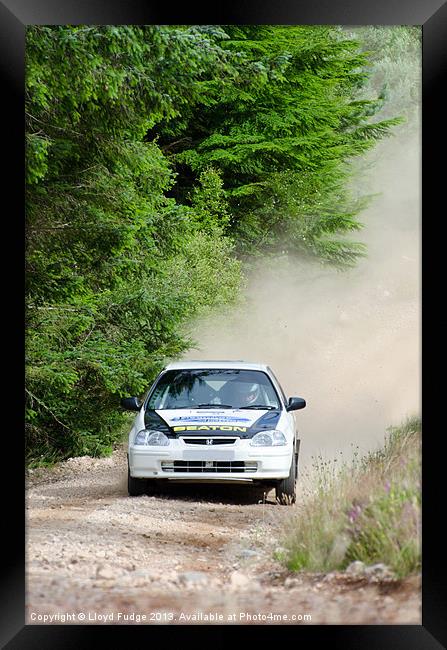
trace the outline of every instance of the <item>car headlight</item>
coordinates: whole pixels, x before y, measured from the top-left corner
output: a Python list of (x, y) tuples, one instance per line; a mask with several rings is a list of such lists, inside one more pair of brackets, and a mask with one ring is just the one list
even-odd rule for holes
[(286, 438), (282, 432), (277, 430), (269, 430), (267, 431), (259, 432), (251, 439), (250, 446), (279, 446), (288, 444)]
[(137, 433), (134, 440), (134, 445), (144, 445), (163, 446), (167, 446), (171, 443), (169, 439), (164, 433), (157, 431), (145, 429)]

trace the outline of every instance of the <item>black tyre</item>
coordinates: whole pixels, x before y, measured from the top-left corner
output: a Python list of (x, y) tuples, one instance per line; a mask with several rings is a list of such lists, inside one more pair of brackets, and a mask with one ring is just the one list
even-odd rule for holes
[(128, 492), (129, 496), (138, 496), (142, 495), (146, 493), (146, 480), (144, 479), (131, 477), (129, 467), (128, 469)]
[(296, 490), (297, 468), (297, 454), (294, 450), (292, 461), (288, 477), (280, 480), (276, 486), (276, 499), (279, 504), (284, 505), (291, 505), (296, 502)]

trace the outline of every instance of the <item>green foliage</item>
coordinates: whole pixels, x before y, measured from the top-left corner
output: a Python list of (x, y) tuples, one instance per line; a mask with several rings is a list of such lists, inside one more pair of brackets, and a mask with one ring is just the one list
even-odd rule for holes
[(161, 142), (165, 142), (179, 172), (178, 183), (181, 189), (187, 188), (188, 180), (211, 165), (220, 170), (234, 219), (233, 228), (241, 252), (253, 254), (257, 250), (278, 249), (309, 254), (340, 266), (351, 265), (363, 252), (362, 247), (343, 239), (339, 235), (362, 227), (355, 218), (363, 204), (349, 195), (347, 182), (351, 175), (350, 160), (368, 150), (400, 120), (395, 118), (380, 122), (371, 120), (382, 104), (380, 98), (357, 100), (356, 95), (367, 79), (365, 68), (368, 61), (358, 42), (345, 38), (339, 28), (298, 26), (255, 26), (247, 27), (225, 26), (228, 39), (221, 46), (241, 62), (231, 84), (222, 84), (216, 80), (206, 85), (207, 93), (200, 111), (192, 112), (186, 139), (179, 138), (181, 131), (175, 131), (176, 120), (171, 120), (169, 135), (161, 129)]
[(221, 175), (217, 169), (210, 167), (201, 172), (199, 179), (199, 186), (194, 188), (191, 193), (191, 201), (194, 215), (194, 219), (200, 229), (207, 232), (225, 231), (228, 227), (230, 222), (230, 218), (226, 196), (224, 191)]
[(359, 93), (359, 98), (366, 98), (373, 94), (377, 94), (383, 99), (378, 114), (383, 120), (398, 114), (404, 117), (405, 121), (396, 129), (396, 133), (407, 133), (420, 129), (422, 54), (422, 32), (420, 26), (381, 26), (376, 25), (345, 29), (346, 36), (358, 39), (361, 44), (362, 50), (368, 53), (369, 66), (368, 71), (368, 80)]
[(34, 27), (27, 30), (27, 251), (26, 288), (27, 446), (29, 459), (105, 453), (118, 438), (123, 415), (119, 409), (119, 396), (143, 393), (167, 359), (186, 351), (191, 341), (180, 333), (184, 320), (217, 303), (232, 299), (238, 293), (240, 266), (233, 258), (233, 244), (220, 232), (229, 219), (224, 197), (219, 195), (218, 172), (205, 171), (190, 207), (167, 197), (175, 179), (167, 159), (157, 143), (146, 137), (149, 129), (162, 119), (179, 115), (183, 106), (190, 106), (200, 97), (202, 80), (208, 75), (224, 74), (226, 57), (219, 47), (219, 29), (214, 30), (212, 39), (201, 28), (135, 27)]
[(119, 436), (124, 415), (118, 410), (119, 396), (143, 393), (166, 361), (183, 353), (192, 344), (186, 326), (196, 315), (235, 300), (242, 279), (241, 255), (267, 252), (278, 246), (342, 266), (352, 264), (364, 251), (360, 245), (343, 239), (343, 235), (361, 228), (356, 216), (366, 201), (349, 195), (350, 162), (387, 134), (396, 120), (371, 121), (384, 102), (356, 96), (367, 79), (365, 53), (338, 28), (298, 26), (28, 26), (26, 37), (26, 315), (27, 451), (31, 463), (73, 455), (108, 453)]

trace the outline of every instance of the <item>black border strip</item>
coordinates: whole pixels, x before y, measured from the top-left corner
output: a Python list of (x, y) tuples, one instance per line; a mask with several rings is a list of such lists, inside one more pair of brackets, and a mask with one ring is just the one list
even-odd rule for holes
[(247, 0), (236, 3), (194, 5), (189, 3), (172, 11), (169, 6), (137, 0), (59, 0), (2, 0), (4, 4), (22, 24), (199, 24), (325, 24), (358, 25), (376, 24), (391, 25), (396, 24), (421, 25), (431, 18), (442, 5), (442, 0), (401, 0), (397, 3), (389, 0), (377, 0), (369, 2), (365, 0), (316, 0), (307, 2), (292, 0), (283, 0), (275, 2), (264, 0)]
[[(87, 648), (96, 645), (104, 631), (103, 626), (24, 626), (24, 571), (23, 466), (19, 460), (24, 449), (23, 438), (17, 430), (17, 413), (24, 411), (20, 391), (24, 383), (17, 359), (24, 350), (21, 291), (23, 287), (24, 248), (23, 216), (24, 210), (23, 189), (24, 167), (23, 161), (24, 39), (25, 25), (32, 24), (264, 24), (423, 25), (423, 210), (425, 227), (423, 233), (423, 274), (432, 280), (424, 284), (424, 309), (434, 280), (442, 276), (445, 247), (443, 238), (436, 233), (444, 217), (445, 166), (442, 161), (447, 150), (445, 139), (445, 104), (443, 97), (442, 73), (447, 69), (447, 5), (439, 0), (402, 0), (398, 3), (387, 0), (321, 0), (302, 2), (287, 0), (273, 3), (266, 0), (246, 0), (234, 6), (209, 5), (200, 10), (187, 4), (182, 11), (172, 12), (169, 6), (161, 7), (139, 0), (46, 0), (7, 0), (0, 4), (0, 64), (3, 80), (3, 137), (10, 137), (9, 147), (3, 149), (4, 168), (3, 188), (10, 191), (12, 208), (3, 211), (3, 228), (10, 255), (3, 273), (4, 281), (4, 324), (10, 328), (3, 340), (14, 350), (14, 363), (3, 373), (8, 379), (8, 401), (3, 414), (11, 414), (11, 426), (4, 426), (3, 481), (3, 574), (0, 586), (0, 641), (3, 648)], [(442, 647), (441, 641), (446, 641), (444, 584), (440, 578), (445, 556), (444, 534), (438, 524), (443, 523), (445, 507), (441, 496), (445, 461), (437, 451), (438, 420), (432, 413), (434, 405), (444, 402), (439, 378), (426, 389), (428, 373), (426, 373), (423, 392), (424, 404), (423, 469), (423, 626), (300, 626), (293, 629), (298, 644), (327, 640), (330, 647), (382, 650), (386, 648), (428, 650)], [(147, 643), (162, 640), (162, 647), (171, 646), (177, 636), (176, 627), (111, 626), (115, 641), (112, 647), (120, 647), (122, 633), (135, 633)], [(437, 314), (423, 331), (423, 345), (427, 359), (439, 357), (444, 322)], [(239, 643), (244, 629), (223, 626), (218, 630), (200, 629), (201, 642), (217, 647), (227, 646), (233, 631), (237, 631)], [(261, 632), (266, 641), (277, 645), (284, 628), (262, 626)], [(11, 476), (5, 479), (7, 466), (11, 466)], [(10, 314), (19, 314), (17, 326)], [(11, 376), (19, 380), (10, 389)], [(12, 277), (20, 286), (10, 288)], [(443, 292), (436, 298), (443, 303)], [(186, 631), (183, 627), (180, 632), (184, 638)]]

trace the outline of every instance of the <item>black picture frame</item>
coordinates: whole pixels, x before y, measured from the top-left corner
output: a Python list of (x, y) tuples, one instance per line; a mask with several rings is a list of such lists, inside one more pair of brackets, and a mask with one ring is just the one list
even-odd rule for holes
[[(443, 239), (435, 234), (443, 217), (443, 193), (444, 187), (442, 156), (445, 150), (445, 104), (442, 99), (442, 74), (447, 68), (447, 5), (441, 0), (402, 0), (398, 3), (387, 0), (322, 0), (302, 2), (285, 1), (277, 2), (259, 1), (197, 8), (186, 4), (180, 11), (139, 0), (79, 0), (1, 0), (0, 5), (0, 63), (3, 85), (3, 135), (11, 140), (4, 153), (4, 197), (11, 196), (10, 207), (3, 201), (4, 255), (10, 253), (3, 273), (5, 314), (7, 348), (12, 348), (14, 361), (4, 372), (8, 380), (8, 402), (3, 411), (11, 416), (11, 424), (4, 425), (3, 482), (3, 573), (0, 585), (0, 645), (9, 648), (85, 648), (98, 644), (104, 626), (24, 626), (25, 558), (25, 534), (23, 464), (24, 443), (19, 428), (17, 414), (23, 412), (22, 391), (23, 367), (19, 360), (25, 358), (23, 320), (24, 216), (24, 131), (23, 127), (25, 27), (32, 24), (251, 24), (421, 25), (423, 37), (423, 116), (422, 149), (423, 171), (423, 254), (424, 306), (423, 349), (426, 359), (439, 358), (442, 320), (433, 316), (428, 325), (429, 302), (435, 279), (442, 277)], [(295, 642), (303, 647), (310, 643), (326, 642), (332, 647), (364, 649), (377, 648), (429, 650), (442, 647), (446, 640), (444, 595), (441, 568), (444, 560), (442, 479), (444, 462), (438, 448), (443, 432), (434, 414), (434, 406), (442, 402), (440, 380), (430, 383), (424, 362), (423, 373), (424, 434), (423, 439), (423, 540), (422, 625), (394, 626), (297, 626), (292, 629)], [(162, 630), (148, 626), (113, 626), (114, 648), (132, 631), (147, 643), (163, 639), (163, 647), (173, 644), (184, 629), (162, 626)], [(228, 645), (236, 626), (201, 628), (200, 642), (214, 646)], [(285, 628), (261, 626), (263, 642), (277, 644)], [(239, 642), (249, 638), (250, 629), (237, 626)], [(443, 301), (442, 291), (437, 299)]]

